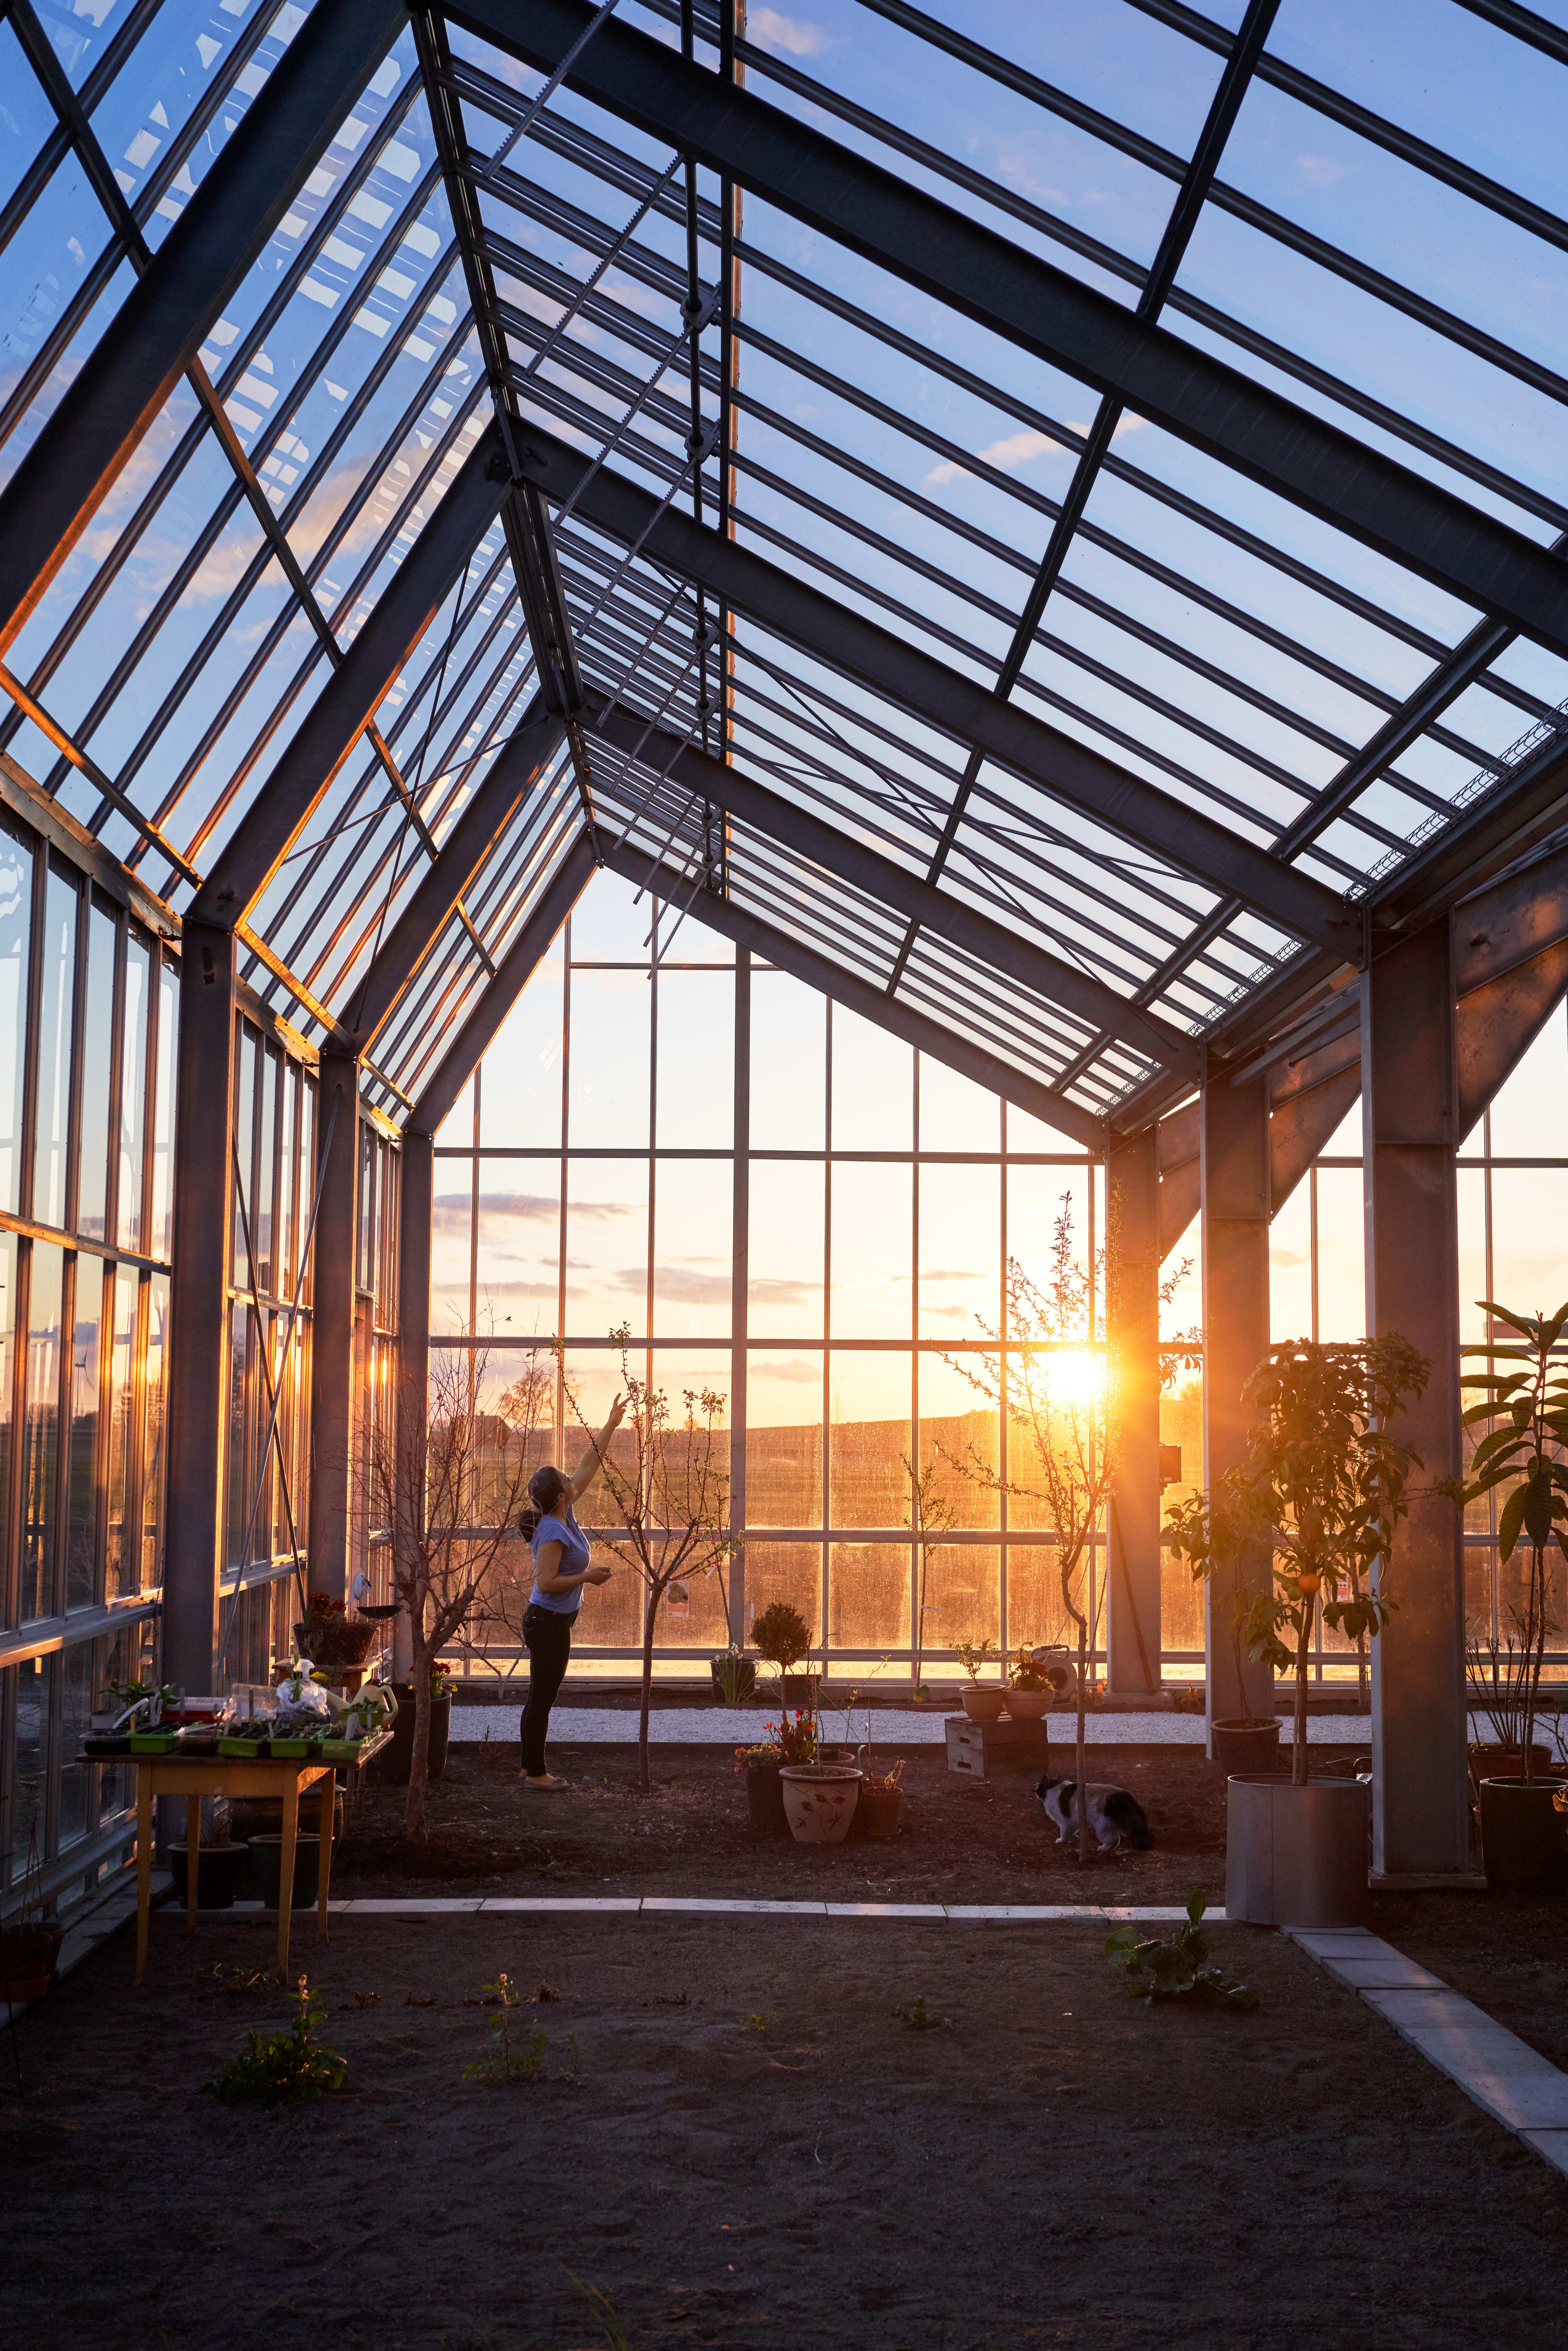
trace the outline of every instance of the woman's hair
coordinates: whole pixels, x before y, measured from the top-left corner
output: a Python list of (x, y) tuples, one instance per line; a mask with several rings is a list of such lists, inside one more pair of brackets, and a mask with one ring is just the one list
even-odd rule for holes
[(518, 1519), (519, 1531), (525, 1540), (531, 1541), (542, 1518), (554, 1513), (563, 1497), (570, 1489), (569, 1481), (559, 1470), (551, 1465), (546, 1465), (534, 1472), (528, 1482), (528, 1492), (533, 1507), (525, 1509)]

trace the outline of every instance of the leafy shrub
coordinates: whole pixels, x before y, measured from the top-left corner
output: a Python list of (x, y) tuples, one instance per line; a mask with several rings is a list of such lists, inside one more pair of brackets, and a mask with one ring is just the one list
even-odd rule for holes
[(1140, 1940), (1133, 1926), (1123, 1927), (1107, 1938), (1103, 1949), (1111, 1964), (1129, 1974), (1128, 1995), (1146, 2003), (1183, 1999), (1189, 2003), (1250, 2010), (1259, 2006), (1258, 1993), (1244, 1985), (1229, 1983), (1218, 1966), (1206, 1965), (1209, 1948), (1199, 1926), (1207, 1904), (1201, 1892), (1193, 1892), (1186, 1905), (1187, 1921), (1169, 1938)]
[(784, 1600), (775, 1600), (754, 1620), (749, 1641), (763, 1657), (786, 1671), (806, 1656), (811, 1645), (811, 1630), (798, 1610)]
[(314, 2037), (325, 2010), (321, 1997), (309, 1995), (307, 1977), (298, 1978), (297, 2016), (290, 2026), (267, 2035), (248, 2030), (244, 2049), (215, 2081), (204, 2085), (204, 2091), (225, 2104), (251, 2102), (271, 2105), (314, 2102), (341, 2086), (347, 2073), (346, 2062)]

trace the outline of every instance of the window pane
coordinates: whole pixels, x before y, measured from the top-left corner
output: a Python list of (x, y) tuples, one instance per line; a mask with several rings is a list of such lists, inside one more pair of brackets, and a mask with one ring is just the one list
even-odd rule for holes
[[(1078, 1632), (1063, 1604), (1058, 1551), (1051, 1545), (1013, 1544), (1008, 1552), (1009, 1642), (1012, 1647), (1026, 1640), (1031, 1646), (1063, 1643), (1075, 1649)], [(1085, 1580), (1081, 1571), (1074, 1582), (1074, 1599), (1081, 1595)], [(1103, 1639), (1103, 1626), (1100, 1626), (1095, 1636)], [(1199, 1588), (1200, 1624), (1202, 1597)]]
[[(925, 1581), (925, 1645), (927, 1649), (953, 1649), (961, 1641), (999, 1640), (999, 1551), (992, 1545), (951, 1542), (931, 1553)], [(1014, 1547), (1009, 1553), (1009, 1579), (1024, 1567), (1024, 1637), (1029, 1637), (1030, 1563), (1033, 1557), (1053, 1557)], [(1015, 1643), (1021, 1636), (1012, 1626), (1017, 1611), (1009, 1582), (1009, 1640)]]
[(10, 1561), (10, 1517), (13, 1384), (16, 1332), (17, 1272), (18, 1241), (12, 1232), (0, 1232), (0, 1562)]
[[(479, 1198), (478, 1250), (478, 1327), (509, 1338), (556, 1335), (559, 1316), (559, 1163), (551, 1161), (481, 1162), (481, 1177), (502, 1186), (514, 1179), (519, 1188), (484, 1190)], [(463, 1237), (466, 1235), (466, 1220), (460, 1216)]]
[(112, 1018), (116, 924), (111, 915), (95, 904), (89, 910), (88, 971), (82, 1053), (81, 1131), (76, 1230), (90, 1239), (105, 1240), (112, 1041)]
[(126, 1597), (138, 1590), (138, 1560), (132, 1531), (132, 1489), (137, 1452), (138, 1419), (133, 1375), (136, 1319), (140, 1278), (134, 1270), (121, 1267), (111, 1280), (113, 1322), (110, 1382), (110, 1411), (108, 1453), (108, 1487), (106, 1501), (106, 1595), (110, 1598)]
[(696, 1162), (663, 1159), (657, 1163), (654, 1205), (654, 1332), (671, 1334), (727, 1334), (730, 1329), (733, 1283), (733, 1178), (731, 1163)]
[(1500, 1303), (1527, 1313), (1553, 1312), (1568, 1293), (1568, 1169), (1492, 1169), (1492, 1297)]
[(276, 1289), (274, 1231), (275, 1157), (277, 1127), (277, 1094), (282, 1067), (281, 1056), (269, 1048), (263, 1053), (261, 1066), (261, 1109), (254, 1187), (249, 1204), (257, 1290), (263, 1295), (272, 1295)]
[(912, 1171), (909, 1165), (882, 1165), (837, 1162), (831, 1171), (831, 1332), (834, 1338), (910, 1338), (912, 1331)]
[(614, 1328), (628, 1323), (635, 1336), (644, 1336), (647, 1318), (647, 1163), (629, 1160), (572, 1160), (568, 1170), (566, 1322), (570, 1334), (602, 1339)]
[(1318, 1201), (1319, 1338), (1326, 1343), (1361, 1339), (1366, 1327), (1362, 1175), (1359, 1169), (1321, 1168), (1317, 1172)]
[(1270, 1228), (1270, 1306), (1271, 1335), (1276, 1342), (1312, 1335), (1312, 1276), (1311, 1220), (1312, 1176), (1310, 1171), (1272, 1219)]
[(754, 970), (750, 980), (751, 1071), (750, 1140), (753, 1150), (819, 1151), (825, 1146), (826, 1003), (822, 998), (787, 973)]
[(146, 945), (132, 936), (128, 941), (125, 977), (124, 1019), (121, 1051), (119, 1162), (118, 1234), (120, 1245), (139, 1252), (142, 1249), (142, 1190), (150, 957)]
[(649, 1123), (650, 985), (645, 974), (635, 971), (574, 971), (572, 976), (570, 1084), (570, 1141), (577, 1147), (646, 1146)]
[(96, 1599), (97, 1502), (96, 1471), (99, 1417), (99, 1333), (105, 1270), (99, 1260), (83, 1256), (77, 1259), (74, 1336), (69, 1371), (70, 1404), (67, 1541), (67, 1608), (90, 1606)]
[(832, 1011), (832, 1080), (831, 1146), (834, 1151), (908, 1152), (913, 1146), (913, 1049), (857, 1015), (835, 1005)]
[(150, 1277), (145, 1380), (144, 1466), (141, 1509), (141, 1586), (144, 1591), (162, 1583), (164, 1490), (167, 1336), (171, 1281), (166, 1275), (156, 1273)]
[[(797, 1610), (804, 1621), (814, 1642), (819, 1638), (821, 1621), (821, 1552), (819, 1544), (747, 1542), (746, 1559), (746, 1614), (748, 1629), (775, 1600), (783, 1600)], [(765, 1666), (758, 1672), (763, 1697), (773, 1696), (773, 1669)]]
[(54, 1552), (57, 1522), (58, 1426), (61, 1350), (60, 1322), (63, 1259), (61, 1250), (41, 1242), (32, 1243), (23, 1443), (22, 1617), (24, 1621), (54, 1612)]
[[(486, 1147), (558, 1145), (561, 1138), (562, 997), (564, 960), (559, 946), (538, 967), (499, 1031), (486, 1058), (492, 1081), (482, 1089), (482, 1141)], [(465, 1144), (472, 1140), (472, 1107), (466, 1093), (443, 1129), (443, 1141)], [(622, 1135), (620, 1141), (643, 1139)]]
[[(235, 1141), (239, 1166), (245, 1172), (246, 1208), (249, 1214), (252, 1176), (258, 1040), (254, 1031), (241, 1025), (236, 1067)], [(250, 1269), (240, 1201), (236, 1188), (233, 1210), (233, 1253), (231, 1280), (235, 1287), (248, 1290)]]
[(833, 1526), (897, 1528), (906, 1521), (908, 1481), (904, 1462), (910, 1453), (911, 1356), (900, 1351), (834, 1353), (830, 1360), (829, 1405), (829, 1520)]
[(824, 1170), (821, 1164), (758, 1161), (749, 1166), (748, 1329), (758, 1338), (823, 1337)]
[(896, 1649), (908, 1646), (910, 1616), (910, 1554), (904, 1545), (839, 1544), (831, 1547), (829, 1576), (830, 1642), (831, 1648)]
[(821, 1524), (822, 1358), (819, 1353), (785, 1354), (756, 1350), (748, 1354), (747, 1402), (747, 1520), (753, 1526), (810, 1528)]
[(983, 1393), (964, 1375), (961, 1357), (956, 1368), (934, 1353), (923, 1352), (918, 1359), (919, 1467), (925, 1477), (929, 1524), (937, 1534), (946, 1523), (961, 1529), (994, 1528), (999, 1524), (999, 1496), (995, 1481), (998, 1468), (998, 1416)]
[(80, 1840), (95, 1823), (89, 1816), (90, 1783), (94, 1766), (78, 1762), (82, 1740), (89, 1730), (97, 1643), (80, 1640), (64, 1650), (60, 1658), (59, 1684), (62, 1697), (62, 1719), (59, 1748), (60, 1779), (57, 1843), (61, 1850)]
[(922, 1151), (998, 1152), (1000, 1147), (1000, 1102), (998, 1097), (927, 1054), (919, 1059), (919, 1146)]
[(928, 1338), (953, 1339), (978, 1337), (980, 1324), (995, 1332), (1000, 1326), (1000, 1172), (996, 1168), (933, 1165), (921, 1167), (918, 1192), (919, 1236), (919, 1335)]
[(75, 885), (52, 869), (47, 876), (40, 977), (33, 1213), (40, 1222), (62, 1228), (66, 1220), (68, 1128), (72, 1078), (72, 1042), (78, 892)]
[(1490, 1150), (1498, 1157), (1568, 1157), (1568, 1023), (1560, 1006), (1491, 1102)]
[(433, 1199), (431, 1330), (433, 1337), (445, 1336), (470, 1329), (470, 1289), (473, 1217), (470, 1160), (437, 1162), (435, 1180), (442, 1187)]
[(153, 1133), (152, 1195), (148, 1253), (167, 1259), (172, 1254), (173, 1144), (178, 1062), (179, 968), (165, 958), (160, 967), (157, 1063)]
[(733, 1069), (735, 985), (731, 973), (672, 972), (657, 976), (657, 1138), (660, 1147), (730, 1149), (734, 1137), (734, 1082)]
[(7, 831), (0, 827), (0, 1206), (15, 1213), (18, 1207), (26, 1040), (32, 878), (32, 853)]
[(12, 1755), (11, 1803), (5, 1842), (5, 1879), (14, 1890), (21, 1886), (27, 1866), (30, 1848), (36, 1839), (37, 1857), (43, 1858), (46, 1836), (44, 1774), (52, 1658), (27, 1660), (15, 1668), (15, 1727)]

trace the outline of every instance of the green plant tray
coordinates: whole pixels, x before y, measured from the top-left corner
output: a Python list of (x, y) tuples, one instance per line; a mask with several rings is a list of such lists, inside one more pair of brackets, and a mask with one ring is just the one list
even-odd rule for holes
[(319, 1752), (321, 1742), (298, 1739), (272, 1739), (268, 1743), (270, 1755), (275, 1760), (310, 1760)]
[(130, 1740), (130, 1751), (134, 1755), (160, 1756), (178, 1752), (180, 1742), (175, 1735), (158, 1733), (131, 1733)]
[(352, 1763), (358, 1761), (362, 1752), (367, 1751), (372, 1742), (343, 1740), (340, 1740), (320, 1741), (317, 1750), (322, 1761), (328, 1763)]
[(263, 1759), (269, 1753), (270, 1742), (265, 1740), (248, 1740), (233, 1737), (220, 1737), (217, 1742), (218, 1755), (242, 1760)]

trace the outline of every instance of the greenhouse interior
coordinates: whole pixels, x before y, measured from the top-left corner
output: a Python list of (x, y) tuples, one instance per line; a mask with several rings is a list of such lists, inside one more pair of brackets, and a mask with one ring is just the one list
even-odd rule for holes
[[(454, 2351), (1298, 2343), (1507, 2346), (1559, 2324), (1568, 2221), (1568, 5), (1515, 0), (0, 0), (0, 2071), (17, 2341), (193, 2346), (235, 2320), (279, 2351), (364, 2342)], [(1260, 2262), (1288, 2186), (1312, 2217), (1295, 2261)], [(173, 2158), (187, 2227), (149, 2231), (158, 2158)]]

